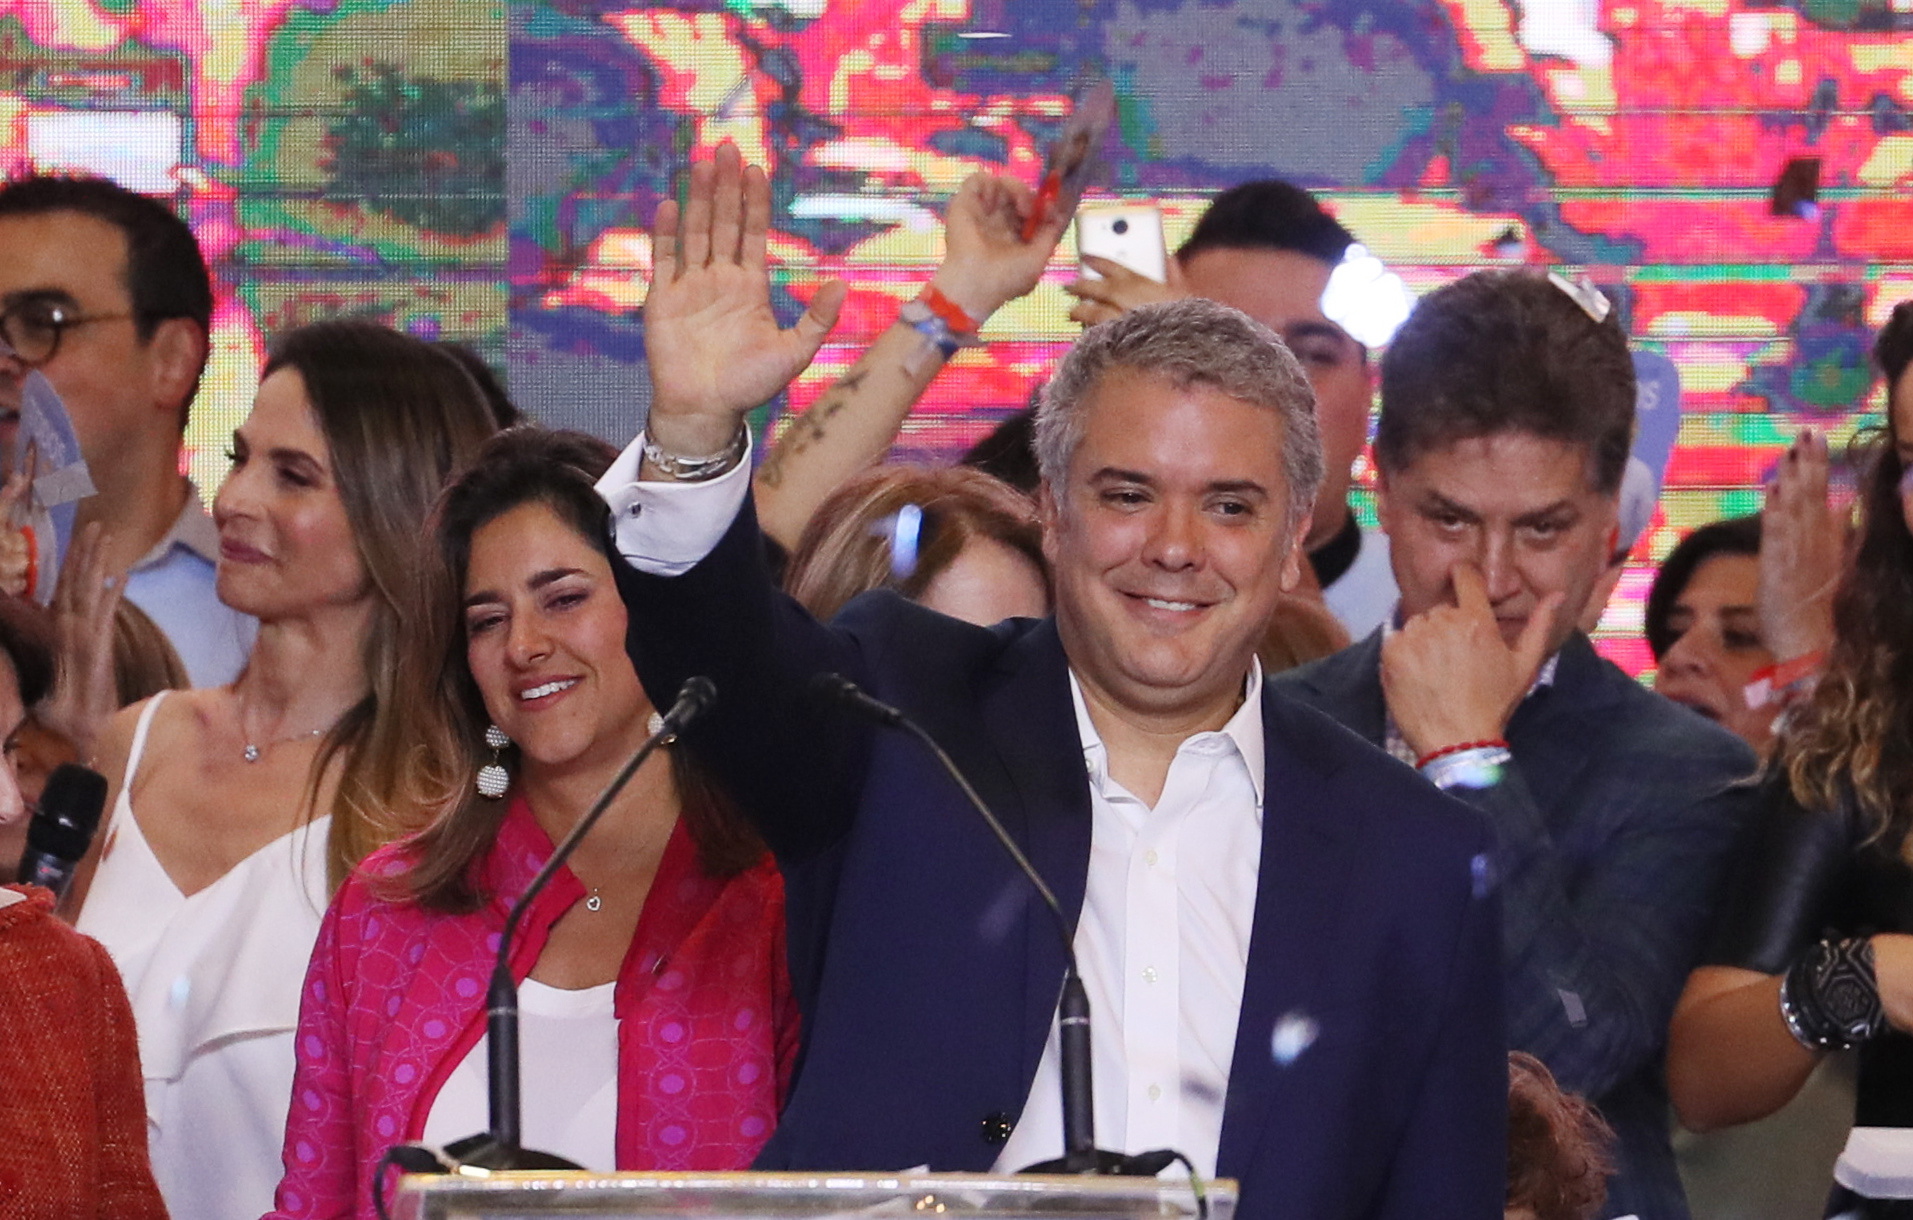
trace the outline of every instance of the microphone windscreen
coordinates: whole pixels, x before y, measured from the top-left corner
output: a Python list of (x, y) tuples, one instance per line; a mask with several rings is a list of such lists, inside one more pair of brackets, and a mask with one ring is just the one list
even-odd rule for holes
[(28, 846), (33, 850), (64, 859), (77, 860), (84, 855), (101, 820), (108, 789), (107, 781), (99, 772), (69, 762), (57, 768), (49, 778), (28, 827)]
[(717, 695), (715, 684), (709, 677), (698, 675), (687, 679), (681, 687), (672, 717), (680, 729), (708, 711), (715, 702)]

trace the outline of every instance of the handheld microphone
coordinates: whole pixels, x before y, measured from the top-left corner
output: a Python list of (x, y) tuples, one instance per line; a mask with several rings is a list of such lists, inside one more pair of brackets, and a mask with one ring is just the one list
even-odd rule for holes
[(673, 706), (663, 715), (661, 728), (645, 740), (560, 843), (508, 913), (488, 989), (488, 1095), (491, 1129), (446, 1145), (442, 1151), (454, 1166), (489, 1170), (583, 1168), (563, 1158), (521, 1147), (520, 1068), (518, 1041), (518, 989), (510, 971), (509, 957), (514, 934), (531, 904), (651, 754), (711, 707), (716, 697), (715, 686), (708, 677), (696, 676), (685, 681)]
[(18, 882), (45, 887), (63, 899), (100, 823), (107, 795), (108, 783), (100, 773), (74, 763), (61, 764), (50, 776), (29, 822), (26, 845), (18, 870)]
[(1055, 894), (953, 760), (929, 732), (901, 710), (874, 698), (842, 674), (826, 672), (812, 677), (810, 691), (821, 699), (839, 704), (880, 725), (901, 729), (919, 741), (937, 760), (1036, 891), (1051, 914), (1067, 961), (1058, 1012), (1058, 1026), (1064, 1156), (1024, 1168), (1020, 1173), (1144, 1176), (1155, 1176), (1180, 1156), (1175, 1151), (1163, 1150), (1127, 1155), (1095, 1147), (1090, 1016), (1088, 1000), (1074, 954), (1072, 930)]

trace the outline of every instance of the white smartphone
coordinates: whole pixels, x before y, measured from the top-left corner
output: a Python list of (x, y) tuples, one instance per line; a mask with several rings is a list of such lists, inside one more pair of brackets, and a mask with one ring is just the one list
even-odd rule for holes
[[(1167, 282), (1166, 254), (1161, 210), (1151, 203), (1095, 203), (1079, 206), (1075, 220), (1078, 254), (1105, 258), (1158, 282)], [(1080, 273), (1086, 278), (1098, 278), (1095, 272), (1084, 264)]]

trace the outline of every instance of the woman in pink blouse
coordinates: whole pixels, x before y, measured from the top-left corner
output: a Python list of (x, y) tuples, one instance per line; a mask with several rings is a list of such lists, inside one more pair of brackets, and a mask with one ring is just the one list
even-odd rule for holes
[[(369, 857), (329, 907), (308, 973), (296, 1046), (298, 1062), (274, 1217), (373, 1217), (372, 1178), (387, 1148), (402, 1141), (442, 1144), (486, 1129), (485, 989), (505, 914), (549, 854), (650, 730), (653, 712), (625, 654), (626, 617), (603, 546), (608, 511), (592, 486), (615, 452), (583, 435), (519, 428), (494, 438), (473, 468), (446, 490), (434, 521), (426, 594), (399, 688), (418, 703), (414, 799), (430, 828)], [(510, 956), (520, 985), (524, 1144), (598, 1170), (718, 1170), (746, 1168), (776, 1122), (796, 1050), (797, 1019), (785, 968), (782, 882), (763, 848), (681, 751), (663, 750), (644, 766), (523, 919)]]

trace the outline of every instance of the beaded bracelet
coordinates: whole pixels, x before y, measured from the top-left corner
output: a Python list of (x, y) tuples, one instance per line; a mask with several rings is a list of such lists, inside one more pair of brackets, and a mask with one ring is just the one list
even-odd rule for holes
[(1802, 953), (1783, 976), (1779, 1005), (1784, 1023), (1795, 1040), (1807, 1049), (1817, 1051), (1849, 1049), (1884, 1033), (1887, 1024), (1875, 977), (1874, 954), (1870, 939), (1855, 938), (1843, 940), (1822, 940)]

